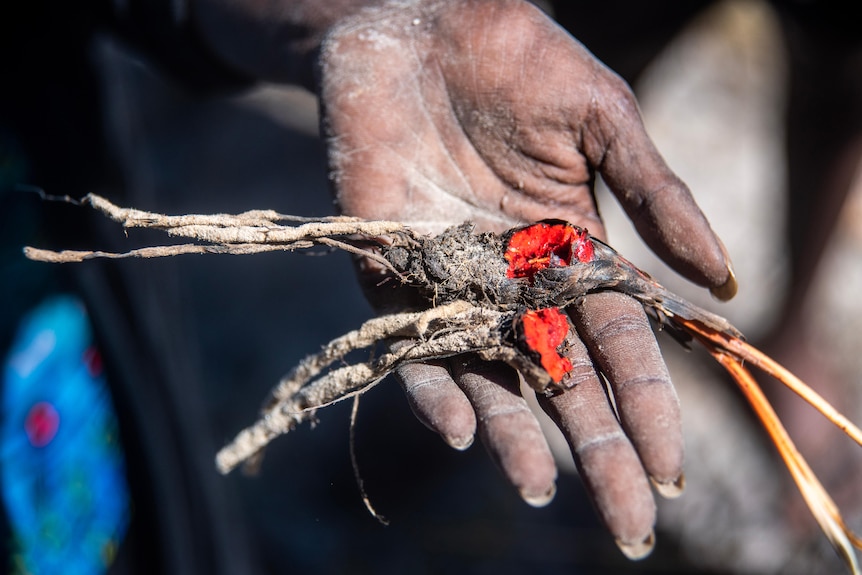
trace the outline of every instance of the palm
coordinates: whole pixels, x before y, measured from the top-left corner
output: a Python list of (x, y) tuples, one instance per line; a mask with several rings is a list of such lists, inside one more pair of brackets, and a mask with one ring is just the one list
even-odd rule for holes
[[(560, 105), (575, 87), (600, 72), (612, 76), (559, 28), (529, 12), (528, 33), (515, 38), (511, 34), (479, 36), (458, 33), (476, 28), (477, 22), (464, 22), (464, 16), (479, 20), (488, 16), (480, 11), (448, 14), (437, 23), (433, 37), (418, 30), (407, 38), (389, 39), (382, 54), (379, 35), (373, 40), (343, 39), (338, 47), (348, 58), (331, 61), (324, 92), (334, 168), (337, 175), (339, 201), (345, 212), (371, 218), (392, 218), (412, 223), (428, 231), (437, 231), (449, 225), (470, 219), (481, 227), (499, 231), (519, 222), (557, 216), (590, 228), (593, 233), (603, 234), (591, 193), (593, 172), (581, 149), (581, 129), (587, 117), (589, 96), (581, 89), (580, 101)], [(550, 84), (540, 70), (531, 69), (524, 59), (542, 44), (546, 55), (562, 62), (574, 62), (572, 73)], [(544, 102), (535, 100), (536, 91), (529, 86), (542, 86)], [(559, 70), (556, 61), (548, 61), (546, 69)], [(445, 45), (445, 52), (428, 43)], [(520, 58), (524, 66), (511, 64)]]

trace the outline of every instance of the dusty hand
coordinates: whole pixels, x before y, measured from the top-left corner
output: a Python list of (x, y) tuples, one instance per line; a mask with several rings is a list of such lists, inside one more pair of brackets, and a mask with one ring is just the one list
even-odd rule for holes
[[(362, 11), (333, 29), (322, 46), (320, 90), (337, 197), (343, 212), (368, 218), (401, 220), (422, 231), (437, 233), (452, 224), (472, 219), (482, 229), (499, 231), (520, 223), (551, 217), (569, 220), (601, 238), (605, 233), (592, 195), (595, 175), (601, 173), (650, 247), (690, 280), (730, 297), (734, 284), (725, 253), (683, 183), (669, 170), (644, 131), (635, 100), (627, 86), (542, 13), (526, 2), (493, 0), (431, 2), (397, 2)], [(647, 476), (669, 494), (681, 479), (683, 454), (678, 401), (642, 307), (633, 300), (617, 293), (592, 294), (570, 312), (580, 338), (572, 347), (572, 389), (540, 402), (565, 435), (601, 516), (626, 554), (636, 558), (651, 550), (655, 508)], [(489, 451), (526, 501), (537, 506), (549, 502), (555, 490), (556, 468), (539, 425), (520, 394), (517, 375), (505, 367), (460, 357), (448, 361), (403, 367), (399, 374), (417, 416), (456, 449), (470, 446), (476, 428)], [(397, 299), (385, 285), (373, 297), (382, 306)], [(620, 417), (609, 403), (598, 372), (609, 380)], [(374, 267), (366, 268), (365, 279), (377, 284)]]

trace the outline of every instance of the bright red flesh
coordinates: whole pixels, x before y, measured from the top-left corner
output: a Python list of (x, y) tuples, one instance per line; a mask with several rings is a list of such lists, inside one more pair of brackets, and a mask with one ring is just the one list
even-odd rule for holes
[(555, 224), (542, 222), (520, 229), (511, 236), (505, 255), (508, 262), (507, 278), (532, 278), (538, 271), (551, 267), (559, 267), (571, 265), (573, 259), (584, 263), (593, 260), (593, 247), (586, 231), (565, 223)]
[(557, 350), (564, 340), (569, 330), (569, 324), (566, 316), (559, 308), (548, 308), (537, 310), (528, 310), (521, 317), (525, 342), (529, 349), (539, 354), (542, 367), (546, 370), (554, 382), (559, 383), (565, 374), (572, 370), (572, 365), (568, 358), (562, 357)]

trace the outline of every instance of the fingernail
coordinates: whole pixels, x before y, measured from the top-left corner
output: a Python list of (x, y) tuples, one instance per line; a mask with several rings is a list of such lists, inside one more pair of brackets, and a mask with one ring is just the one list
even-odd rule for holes
[(520, 494), (524, 501), (533, 507), (542, 507), (548, 505), (554, 498), (556, 491), (556, 485), (552, 484), (550, 488), (547, 492), (537, 495), (533, 495), (521, 490)]
[(738, 290), (738, 286), (733, 269), (728, 267), (729, 276), (727, 281), (723, 284), (721, 286), (710, 288), (711, 295), (720, 301), (728, 301), (734, 297)]
[(471, 435), (455, 437), (443, 436), (444, 441), (451, 447), (457, 450), (462, 451), (466, 450), (473, 444), (474, 440), (474, 435)]
[(660, 482), (652, 478), (650, 478), (657, 492), (663, 497), (667, 499), (673, 499), (679, 497), (684, 492), (685, 486), (685, 478), (684, 474), (680, 474), (680, 476), (675, 480), (667, 482)]
[(710, 288), (710, 294), (720, 301), (728, 301), (734, 297), (738, 290), (738, 285), (732, 263), (724, 245), (719, 240), (719, 245), (723, 253), (727, 263), (728, 279), (720, 286)]
[(623, 554), (630, 560), (637, 560), (642, 559), (648, 556), (654, 548), (655, 540), (655, 533), (651, 530), (647, 537), (641, 541), (633, 543), (624, 542), (620, 539), (616, 539), (615, 542)]

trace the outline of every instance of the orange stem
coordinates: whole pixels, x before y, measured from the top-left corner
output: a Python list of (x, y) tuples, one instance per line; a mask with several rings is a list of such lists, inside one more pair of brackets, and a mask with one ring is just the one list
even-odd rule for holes
[(699, 338), (707, 349), (719, 348), (737, 359), (751, 363), (786, 386), (817, 410), (849, 437), (862, 447), (862, 430), (836, 409), (825, 399), (791, 372), (760, 350), (740, 339), (709, 328), (696, 321), (675, 317), (674, 320)]

